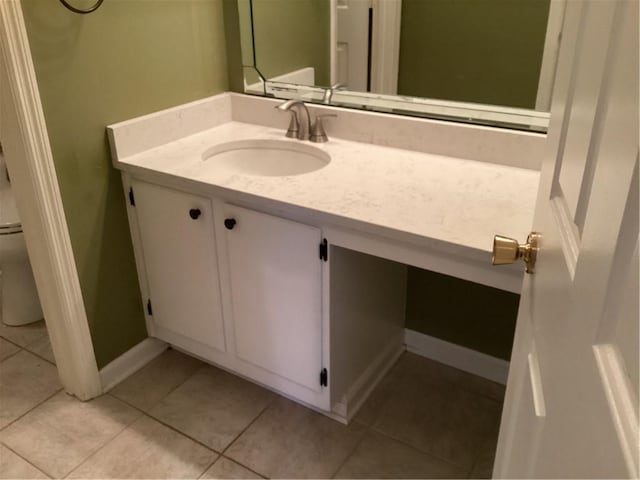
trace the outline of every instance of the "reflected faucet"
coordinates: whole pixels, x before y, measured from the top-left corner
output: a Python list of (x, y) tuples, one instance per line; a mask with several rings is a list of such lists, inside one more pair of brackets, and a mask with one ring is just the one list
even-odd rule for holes
[[(300, 140), (304, 140), (307, 139), (311, 131), (311, 121), (309, 112), (306, 105), (301, 100), (291, 99), (275, 107), (277, 109), (283, 111), (288, 111), (292, 114), (290, 124), (285, 136), (292, 138), (296, 138)], [(293, 109), (297, 107), (298, 112), (304, 111), (306, 116), (306, 128), (301, 126), (299, 121), (297, 112)]]
[(323, 103), (328, 104), (330, 104), (334, 93), (338, 89), (346, 86), (346, 85), (339, 82), (326, 89), (325, 90), (323, 97)]

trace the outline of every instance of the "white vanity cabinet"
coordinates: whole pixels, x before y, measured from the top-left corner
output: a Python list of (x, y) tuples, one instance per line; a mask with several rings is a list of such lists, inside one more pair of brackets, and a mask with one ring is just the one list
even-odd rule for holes
[[(405, 351), (405, 321), (407, 264), (508, 291), (519, 293), (523, 275), (519, 268), (493, 269), (487, 259), (487, 241), (496, 232), (517, 237), (529, 231), (539, 177), (538, 172), (467, 160), (485, 151), (484, 159), (509, 165), (514, 150), (535, 158), (545, 139), (484, 128), (448, 127), (421, 119), (403, 120), (378, 114), (345, 112), (310, 106), (312, 113), (339, 113), (345, 137), (316, 145), (285, 138), (282, 128), (273, 128), (275, 100), (227, 93), (108, 126), (114, 168), (121, 170), (126, 194), (132, 184), (136, 204), (128, 212), (143, 302), (150, 298), (152, 311), (146, 318), (148, 333), (188, 353), (269, 388), (345, 423), (351, 419), (398, 357)], [(275, 174), (273, 169), (248, 172), (244, 163), (226, 164), (219, 153), (245, 150), (283, 151), (324, 160), (322, 168), (297, 175)], [(368, 121), (376, 123), (375, 141), (385, 145), (419, 145), (397, 133), (405, 127), (418, 136), (465, 138), (464, 148), (441, 149), (435, 154), (351, 141)], [(328, 260), (320, 259), (319, 248), (327, 239)], [(446, 152), (459, 152), (461, 158), (446, 157)], [(196, 219), (190, 218), (191, 209), (200, 209)], [(505, 148), (495, 147), (499, 136)]]
[(147, 308), (147, 315), (152, 318), (154, 335), (173, 343), (180, 340), (197, 342), (219, 351), (226, 351), (214, 233), (212, 204), (210, 199), (132, 179), (129, 194), (130, 207), (135, 210), (136, 225), (131, 225), (132, 230), (137, 229), (139, 244), (136, 255), (144, 271), (148, 291)]
[[(406, 267), (389, 261), (328, 245), (321, 228), (226, 203), (217, 197), (202, 196), (147, 182), (124, 174), (124, 186), (129, 195), (129, 216), (143, 300), (147, 305), (147, 326), (150, 335), (316, 409), (340, 421), (347, 422), (403, 349), (403, 326)], [(339, 261), (331, 268), (331, 256)]]
[(143, 294), (146, 303), (149, 334), (205, 359), (322, 410), (331, 409), (328, 383), (328, 326), (323, 325), (323, 261), (320, 257), (321, 229), (228, 204), (221, 201), (130, 178), (125, 187), (129, 185), (130, 218)]
[(234, 348), (238, 362), (272, 385), (281, 387), (287, 392), (306, 402), (326, 410), (330, 409), (326, 375), (327, 359), (323, 359), (323, 330), (322, 304), (322, 261), (320, 257), (321, 229), (231, 205), (224, 205), (224, 239), (227, 261), (221, 263), (221, 268), (226, 269), (228, 281), (231, 323), (234, 330)]

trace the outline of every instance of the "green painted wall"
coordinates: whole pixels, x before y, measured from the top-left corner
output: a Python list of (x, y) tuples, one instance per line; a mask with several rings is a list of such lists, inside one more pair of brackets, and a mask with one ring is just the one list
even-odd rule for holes
[(444, 275), (411, 267), (408, 273), (408, 283), (406, 317), (406, 327), (411, 329), (503, 359), (509, 360), (511, 352), (519, 301), (519, 295), (511, 293)]
[[(22, 0), (23, 9), (68, 226), (98, 364), (100, 368), (146, 337), (146, 333), (120, 177), (119, 173), (112, 168), (105, 129), (106, 125), (218, 93), (228, 88), (222, 0), (165, 0), (161, 1), (109, 0), (95, 13), (83, 16), (71, 13), (54, 0)], [(86, 5), (91, 2), (76, 0), (77, 5)]]
[(252, 0), (253, 10), (255, 45), (255, 52), (258, 68), (265, 78), (269, 78), (305, 67), (315, 67), (316, 86), (328, 86), (330, 82), (330, 56), (329, 47), (330, 12), (328, 0)]
[(399, 94), (404, 95), (529, 108), (534, 108), (547, 24), (550, 0), (403, 0), (398, 85)]
[[(406, 95), (528, 108), (534, 109), (550, 0), (403, 0), (398, 91)], [(510, 359), (519, 299), (517, 295), (416, 268), (409, 268), (406, 318), (408, 328), (503, 359)]]

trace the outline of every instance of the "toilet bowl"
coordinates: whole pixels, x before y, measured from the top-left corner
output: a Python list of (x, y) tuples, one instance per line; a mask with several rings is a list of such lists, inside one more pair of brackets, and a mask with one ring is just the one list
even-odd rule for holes
[(1, 152), (0, 153), (0, 284), (1, 321), (5, 324), (11, 326), (23, 325), (41, 320), (43, 316), (30, 263), (28, 256), (21, 223), (20, 223), (15, 202), (7, 176)]

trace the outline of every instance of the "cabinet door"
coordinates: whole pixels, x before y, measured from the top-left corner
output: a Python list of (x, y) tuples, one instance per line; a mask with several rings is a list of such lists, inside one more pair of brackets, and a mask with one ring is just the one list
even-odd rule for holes
[[(236, 357), (318, 393), (310, 401), (322, 407), (320, 373), (323, 367), (322, 346), (322, 267), (319, 255), (321, 232), (316, 228), (226, 204), (224, 208), (229, 271)], [(230, 219), (235, 220), (235, 225), (227, 225)], [(282, 390), (287, 390), (281, 385), (274, 385)]]
[(159, 327), (225, 352), (224, 331), (220, 299), (220, 293), (214, 234), (212, 205), (209, 199), (143, 182), (133, 180), (132, 185), (148, 286), (151, 298), (153, 323)]

